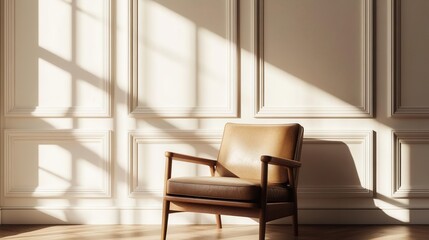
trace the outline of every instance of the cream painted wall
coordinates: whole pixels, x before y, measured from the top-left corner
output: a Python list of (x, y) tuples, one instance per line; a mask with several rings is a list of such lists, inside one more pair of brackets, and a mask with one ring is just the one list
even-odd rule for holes
[[(215, 159), (225, 122), (262, 123), (282, 123), (299, 122), (306, 128), (299, 191), (300, 222), (319, 224), (342, 223), (368, 224), (429, 223), (429, 178), (426, 173), (429, 139), (429, 99), (427, 93), (428, 32), (427, 28), (429, 4), (426, 0), (323, 0), (185, 0), (181, 1), (171, 0), (3, 0), (2, 5), (1, 110), (1, 219), (4, 224), (17, 223), (160, 224), (164, 163), (163, 151), (171, 150)], [(179, 214), (171, 217), (171, 223), (213, 223), (213, 215)], [(208, 175), (208, 169), (182, 163), (175, 166), (174, 175)], [(252, 219), (225, 217), (225, 223), (254, 223)]]

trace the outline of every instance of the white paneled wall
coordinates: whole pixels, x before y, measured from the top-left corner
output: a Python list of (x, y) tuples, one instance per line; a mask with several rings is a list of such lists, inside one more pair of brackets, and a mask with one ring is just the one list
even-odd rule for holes
[(392, 114), (397, 117), (404, 116), (417, 117), (421, 116), (425, 117), (429, 117), (429, 99), (426, 91), (429, 87), (428, 81), (424, 81), (429, 75), (429, 71), (425, 63), (429, 62), (429, 49), (425, 46), (429, 38), (429, 30), (419, 23), (429, 21), (429, 16), (424, 12), (429, 8), (429, 3), (425, 1), (412, 0), (414, 1), (395, 1), (394, 23), (392, 31), (394, 40), (393, 52), (394, 56), (393, 82), (394, 92), (392, 100), (393, 103)]
[(131, 36), (133, 57), (132, 62), (133, 76), (130, 83), (130, 101), (131, 113), (136, 117), (238, 117), (237, 107), (238, 65), (237, 36), (238, 32), (237, 20), (238, 16), (237, 1), (233, 0), (211, 1), (183, 1), (179, 3), (173, 0), (157, 1), (145, 1), (133, 0), (132, 5), (133, 11)]
[(110, 132), (78, 131), (33, 131), (7, 130), (5, 134), (4, 175), (4, 196), (25, 198), (38, 197), (111, 197), (111, 189)]
[[(4, 99), (5, 109), (5, 116), (38, 117), (110, 117), (111, 80), (110, 51), (111, 27), (110, 2), (102, 0), (93, 1), (89, 3), (85, 1), (50, 1), (46, 0), (36, 1), (24, 1), (8, 0), (4, 3), (6, 12), (5, 17), (6, 30), (5, 41), (5, 95)], [(89, 36), (92, 41), (87, 41)]]
[[(163, 157), (166, 150), (177, 152), (185, 152), (188, 154), (212, 159), (216, 159), (222, 135), (218, 133), (195, 131), (177, 131), (149, 132), (138, 131), (130, 133), (131, 154), (129, 168), (130, 178), (130, 194), (135, 197), (144, 196), (150, 194), (160, 197), (163, 193), (164, 176), (161, 174), (154, 175), (149, 173), (158, 172), (163, 172), (165, 168), (165, 162)], [(174, 168), (173, 176), (206, 175), (211, 174), (208, 167), (176, 162)]]
[[(2, 223), (134, 223), (160, 224), (165, 161), (164, 152), (168, 150), (215, 159), (220, 145), (223, 127), (226, 122), (259, 123), (284, 123), (299, 122), (306, 128), (299, 188), (300, 222), (320, 224), (331, 223), (429, 223), (429, 177), (426, 173), (429, 140), (428, 57), (429, 2), (425, 0), (169, 0), (5, 0), (1, 2), (1, 72), (0, 203)], [(211, 215), (179, 214), (171, 217), (171, 223), (215, 223)], [(204, 167), (182, 163), (176, 165), (174, 175), (207, 175), (210, 171)], [(252, 219), (225, 217), (225, 223), (253, 223)]]
[(404, 198), (413, 197), (429, 197), (429, 185), (427, 182), (427, 174), (425, 170), (428, 167), (427, 158), (429, 151), (429, 132), (417, 131), (396, 131), (393, 133), (394, 143), (394, 170), (393, 174), (394, 178), (394, 182), (393, 197), (400, 197)]
[[(308, 163), (308, 167), (302, 169), (300, 179), (300, 185), (299, 194), (303, 197), (328, 197), (332, 198), (353, 197), (373, 197), (373, 168), (374, 164), (373, 157), (373, 136), (371, 132), (362, 131), (360, 132), (351, 132), (331, 131), (329, 132), (307, 132), (303, 148), (302, 161)], [(342, 172), (337, 170), (342, 168)], [(314, 180), (317, 175), (317, 181)]]
[(370, 117), (372, 113), (372, 64), (373, 54), (372, 50), (373, 12), (372, 1), (366, 0), (346, 2), (339, 0), (329, 0), (321, 2), (313, 1), (296, 1), (271, 0), (259, 2), (258, 10), (259, 21), (257, 25), (258, 29), (259, 71), (257, 103), (257, 117)]

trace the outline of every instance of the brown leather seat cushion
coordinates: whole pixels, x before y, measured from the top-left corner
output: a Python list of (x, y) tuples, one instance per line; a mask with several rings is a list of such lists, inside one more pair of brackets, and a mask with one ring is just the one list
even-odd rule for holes
[[(178, 178), (173, 178), (168, 180), (167, 187), (167, 194), (170, 195), (194, 197), (223, 200), (231, 200), (249, 202), (257, 202), (260, 198), (261, 187), (260, 186), (260, 182), (253, 180), (243, 179), (231, 177), (182, 177)], [(292, 196), (289, 188), (279, 184), (273, 184), (268, 186), (267, 197), (267, 202), (273, 202), (290, 201)]]

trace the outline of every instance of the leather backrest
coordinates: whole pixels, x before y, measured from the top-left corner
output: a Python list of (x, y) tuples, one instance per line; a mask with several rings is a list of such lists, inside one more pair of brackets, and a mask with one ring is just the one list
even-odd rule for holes
[[(298, 124), (276, 125), (237, 124), (231, 123), (227, 123), (225, 126), (223, 137), (216, 167), (216, 171), (217, 175), (227, 177), (236, 177), (248, 179), (260, 180), (261, 174), (261, 155), (267, 155), (295, 160), (299, 160), (299, 153), (301, 148), (303, 128)], [(283, 167), (269, 165), (269, 173), (268, 182), (273, 183), (287, 183), (287, 170)]]

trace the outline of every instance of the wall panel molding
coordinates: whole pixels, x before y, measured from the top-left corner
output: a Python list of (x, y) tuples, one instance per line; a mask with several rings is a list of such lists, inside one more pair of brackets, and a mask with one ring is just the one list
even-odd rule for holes
[[(374, 183), (374, 145), (374, 133), (371, 131), (352, 131), (348, 132), (340, 131), (332, 131), (328, 132), (320, 131), (306, 131), (304, 140), (302, 161), (305, 165), (307, 169), (312, 168), (312, 174), (317, 168), (317, 171), (328, 171), (328, 173), (321, 173), (317, 175), (308, 175), (305, 168), (302, 169), (300, 175), (301, 179), (298, 191), (299, 196), (309, 198), (345, 198), (373, 197)], [(324, 174), (330, 174), (334, 179), (335, 183), (323, 184), (318, 184), (323, 181)], [(312, 152), (316, 152), (317, 157), (312, 156), (308, 151), (313, 146)], [(335, 169), (343, 168), (342, 172), (346, 172), (346, 175), (342, 174)], [(330, 157), (332, 154), (339, 157), (336, 160)], [(320, 163), (317, 162), (322, 158), (327, 161)], [(323, 169), (317, 166), (322, 165)]]
[[(408, 29), (402, 29), (403, 17), (402, 10), (403, 0), (392, 0), (391, 7), (391, 32), (392, 46), (391, 50), (392, 62), (391, 67), (392, 71), (391, 108), (391, 115), (395, 117), (429, 117), (429, 98), (423, 99), (419, 97), (419, 102), (425, 102), (426, 105), (406, 103), (407, 97), (408, 96), (404, 90), (404, 84), (406, 80), (410, 81), (409, 77), (404, 79), (402, 75), (404, 72), (403, 66), (404, 60), (403, 62), (404, 55), (402, 51), (404, 50), (403, 45), (403, 33), (409, 33)], [(420, 83), (425, 83), (428, 76), (420, 76)], [(426, 84), (421, 86), (416, 86), (416, 89), (427, 89)], [(406, 1), (407, 4), (414, 4), (417, 2), (410, 1)], [(413, 63), (409, 64), (414, 66), (417, 64)], [(415, 68), (412, 72), (417, 72)], [(413, 60), (419, 62), (422, 60)], [(422, 67), (426, 69), (426, 65)], [(421, 36), (417, 38), (424, 38)], [(413, 94), (417, 94), (415, 91)]]
[[(68, 131), (60, 130), (15, 130), (9, 129), (5, 131), (4, 174), (4, 196), (18, 198), (42, 198), (46, 197), (53, 198), (83, 197), (88, 198), (105, 198), (111, 196), (111, 139), (109, 131), (72, 130)], [(84, 181), (83, 176), (92, 178)], [(55, 158), (61, 155), (65, 158)], [(97, 183), (93, 187), (92, 183)], [(64, 170), (69, 172), (62, 172)]]
[[(139, 88), (143, 87), (143, 82), (150, 81), (144, 77), (144, 72), (140, 69), (142, 62), (139, 56), (139, 52), (145, 50), (139, 46), (139, 18), (138, 16), (139, 0), (131, 0), (129, 12), (130, 18), (130, 63), (129, 100), (129, 111), (131, 116), (136, 118), (143, 117), (151, 118), (164, 117), (172, 117), (189, 118), (198, 117), (207, 118), (230, 117), (238, 117), (238, 101), (239, 97), (238, 90), (238, 73), (239, 69), (238, 54), (238, 13), (237, 0), (227, 0), (225, 5), (226, 17), (227, 15), (225, 36), (227, 43), (227, 58), (221, 63), (214, 64), (225, 64), (227, 71), (227, 78), (224, 79), (226, 86), (224, 90), (226, 106), (197, 106), (193, 105), (187, 106), (168, 106), (168, 104), (151, 106), (145, 102), (144, 97), (139, 92)], [(183, 96), (190, 95), (184, 91)], [(194, 95), (199, 93), (190, 93)], [(223, 96), (220, 93), (219, 97)]]
[[(158, 161), (163, 166), (165, 162), (165, 155), (157, 155), (155, 160), (153, 158), (147, 159), (140, 155), (138, 150), (139, 146), (160, 144), (165, 145), (185, 144), (195, 148), (198, 145), (205, 145), (220, 144), (222, 137), (222, 133), (218, 132), (204, 131), (190, 131), (180, 130), (176, 131), (170, 130), (169, 131), (159, 132), (153, 132), (133, 131), (129, 133), (129, 192), (131, 197), (154, 198), (161, 198), (164, 190), (163, 188), (148, 188), (139, 184), (144, 176), (142, 172), (139, 171), (139, 165), (144, 163), (145, 161)], [(164, 175), (164, 167), (161, 167), (162, 171), (158, 175)], [(164, 151), (170, 151), (172, 150), (166, 147)], [(185, 154), (191, 154), (189, 153), (182, 152)]]
[(397, 198), (417, 198), (421, 197), (425, 198), (429, 198), (429, 188), (427, 170), (427, 157), (429, 153), (429, 131), (393, 131), (393, 147), (394, 151), (393, 170), (393, 182), (392, 197)]
[(362, 20), (360, 24), (363, 30), (363, 35), (361, 39), (362, 56), (360, 85), (362, 86), (362, 91), (360, 94), (361, 101), (355, 105), (343, 106), (334, 106), (330, 105), (320, 106), (284, 106), (278, 105), (276, 106), (267, 104), (267, 95), (265, 92), (266, 84), (265, 74), (266, 66), (264, 45), (265, 37), (265, 31), (264, 26), (265, 22), (264, 9), (264, 0), (254, 2), (256, 10), (255, 15), (255, 40), (257, 48), (257, 54), (258, 58), (256, 66), (256, 88), (255, 92), (256, 96), (255, 111), (255, 117), (266, 118), (275, 118), (279, 117), (292, 118), (298, 117), (307, 118), (320, 117), (345, 118), (364, 118), (373, 116), (373, 37), (373, 0), (361, 0)]
[[(5, 30), (4, 39), (4, 95), (4, 113), (6, 117), (111, 117), (111, 37), (111, 0), (104, 0), (102, 23), (103, 40), (102, 45), (103, 51), (106, 55), (103, 60), (103, 71), (98, 80), (103, 81), (100, 85), (95, 87), (99, 87), (102, 95), (99, 106), (87, 106), (80, 104), (72, 104), (68, 106), (20, 106), (17, 104), (18, 100), (17, 89), (16, 72), (15, 74), (17, 64), (16, 59), (16, 15), (16, 0), (4, 0), (4, 26)], [(64, 58), (57, 61), (67, 61)], [(91, 75), (91, 73), (84, 73), (87, 75)]]
[(15, 21), (15, 8), (14, 1), (10, 0), (6, 0), (3, 4), (4, 8), (3, 10), (4, 14), (4, 19), (3, 17), (4, 25), (3, 24), (4, 32), (4, 38), (3, 40), (4, 48), (4, 103), (5, 115), (7, 116), (9, 112), (14, 109), (14, 85), (15, 58), (14, 54), (15, 44), (15, 33), (14, 29)]

